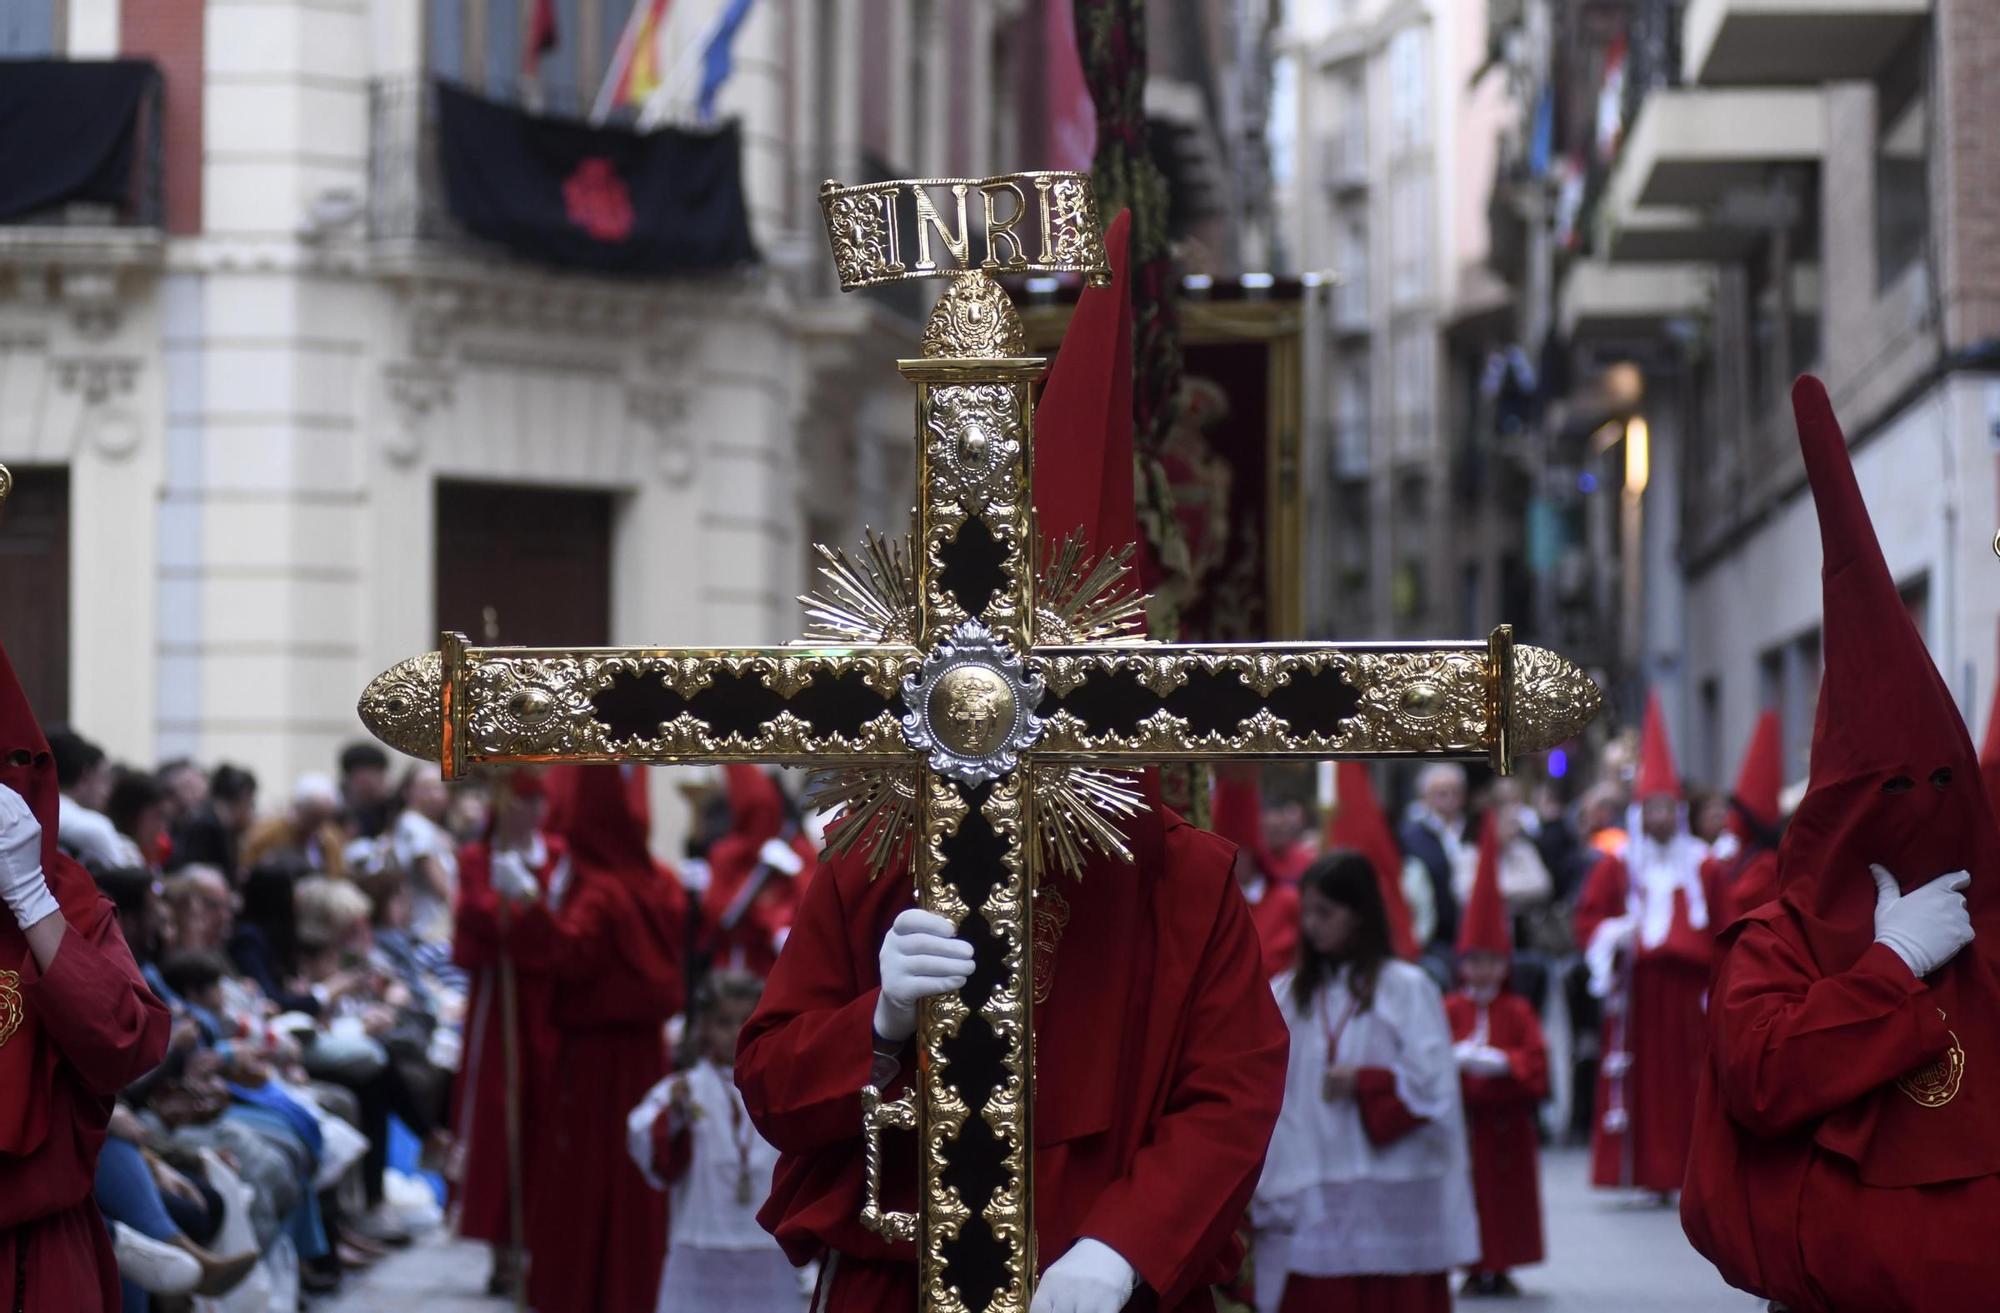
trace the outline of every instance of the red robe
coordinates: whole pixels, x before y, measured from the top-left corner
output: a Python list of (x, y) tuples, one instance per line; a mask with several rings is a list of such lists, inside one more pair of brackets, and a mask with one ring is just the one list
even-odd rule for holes
[[(1507, 1053), (1511, 1069), (1505, 1074), (1462, 1073), (1474, 1187), (1483, 1246), (1478, 1271), (1497, 1272), (1542, 1261), (1544, 1254), (1539, 1179), (1538, 1134), (1534, 1110), (1549, 1092), (1547, 1045), (1534, 1009), (1517, 994), (1503, 991), (1485, 1007), (1486, 1043)], [(1469, 1039), (1479, 1028), (1481, 1005), (1463, 991), (1444, 998), (1454, 1041)]]
[(1267, 879), (1260, 898), (1248, 905), (1262, 950), (1264, 974), (1269, 978), (1290, 970), (1296, 960), (1300, 935), (1299, 918), (1299, 894), (1296, 887)]
[[(1038, 1259), (1046, 1266), (1084, 1234), (1099, 1239), (1130, 1261), (1166, 1313), (1211, 1309), (1208, 1285), (1231, 1279), (1242, 1256), (1234, 1231), (1256, 1181), (1280, 1103), (1288, 1039), (1262, 968), (1254, 927), (1232, 874), (1232, 845), (1169, 816), (1167, 832), (1133, 864), (1094, 862), (1081, 880), (1045, 886), (1038, 900), (1038, 953), (1062, 903), (1069, 913), (1052, 956), (1046, 1003), (1036, 1008), (1035, 1176)], [(912, 902), (908, 872), (870, 880), (865, 859), (825, 863), (811, 886), (787, 947), (739, 1044), (735, 1077), (755, 1124), (782, 1154), (761, 1219), (796, 1264), (837, 1251), (828, 1313), (866, 1313), (915, 1307), (914, 1248), (890, 1243), (861, 1227), (862, 1169), (860, 1090), (869, 1081), (880, 942), (894, 916)], [(885, 1138), (884, 1206), (910, 1210), (917, 1187), (913, 1136), (892, 1133)]]
[[(1693, 925), (1685, 894), (1676, 890), (1670, 931), (1658, 946), (1632, 945), (1622, 1015), (1616, 1011), (1617, 998), (1607, 999), (1592, 1141), (1592, 1183), (1600, 1187), (1630, 1187), (1665, 1194), (1679, 1190), (1686, 1170), (1700, 1068), (1707, 1046), (1704, 1008), (1714, 951), (1715, 914), (1725, 906), (1719, 893), (1711, 888), (1705, 895), (1710, 914), (1706, 928)], [(1624, 858), (1605, 857), (1591, 870), (1574, 913), (1578, 941), (1587, 945), (1602, 922), (1631, 911), (1630, 882)], [(1607, 1125), (1607, 1113), (1621, 1106), (1628, 1124), (1623, 1132)], [(1608, 1060), (1621, 1051), (1630, 1055), (1630, 1066), (1620, 1078)]]
[[(625, 1118), (669, 1068), (663, 1027), (685, 1001), (679, 954), (684, 929), (685, 896), (673, 874), (646, 853), (644, 824), (633, 814), (617, 767), (577, 767), (578, 782), (565, 803), (573, 874), (554, 913), (538, 903), (522, 909), (524, 934), (546, 933), (550, 940), (551, 1017), (559, 1036), (548, 1117), (537, 1130), (538, 1192), (529, 1200), (530, 1302), (538, 1313), (594, 1313), (652, 1308), (667, 1244), (667, 1199), (649, 1185), (626, 1151)], [(545, 930), (525, 923), (544, 920)]]
[[(120, 1308), (119, 1281), (109, 1239), (92, 1193), (97, 1158), (117, 1091), (159, 1065), (171, 1030), (169, 1014), (142, 981), (107, 900), (81, 916), (65, 907), (71, 928), (45, 974), (23, 946), (5, 967), (19, 976), (17, 1004), (37, 1021), (40, 1037), (60, 1053), (47, 1110), (46, 1133), (36, 1148), (22, 1156), (0, 1153), (0, 1308), (28, 1313), (113, 1313)], [(8, 938), (20, 941), (10, 915), (1, 907)], [(24, 1028), (11, 1037), (15, 1043), (34, 1041)], [(95, 923), (92, 933), (78, 929), (79, 920)]]
[(1778, 896), (1778, 863), (1776, 850), (1760, 849), (1753, 852), (1740, 853), (1727, 859), (1712, 859), (1704, 868), (1703, 874), (1710, 888), (1717, 890), (1723, 903), (1721, 913), (1712, 924), (1723, 929)]
[(1318, 850), (1301, 838), (1283, 848), (1268, 852), (1269, 874), (1283, 884), (1296, 887), (1306, 870), (1318, 855)]
[[(467, 1007), (465, 1048), (453, 1095), (454, 1130), (466, 1156), (460, 1192), (460, 1235), (495, 1245), (513, 1245), (506, 1132), (506, 1049), (501, 985), (502, 901), (491, 886), (491, 846), (484, 840), (461, 849), (452, 960), (471, 974), (472, 985)], [(535, 1155), (528, 1151), (531, 1129), (545, 1124), (558, 1041), (550, 1017), (550, 923), (546, 917), (519, 915), (519, 909), (509, 907), (505, 937), (514, 964), (524, 1200), (535, 1196)], [(566, 852), (560, 837), (543, 836), (547, 860), (534, 872), (544, 892)]]
[(767, 977), (776, 959), (779, 945), (791, 925), (816, 855), (809, 843), (797, 836), (787, 845), (804, 865), (796, 875), (765, 866), (760, 853), (766, 842), (780, 836), (785, 818), (776, 783), (761, 767), (733, 763), (726, 768), (732, 813), (730, 831), (714, 843), (709, 851), (710, 881), (701, 898), (706, 945), (715, 966)]
[[(1951, 1040), (1932, 991), (1888, 947), (1873, 945), (1846, 971), (1826, 975), (1818, 969), (1792, 914), (1773, 902), (1735, 928), (1716, 976), (1711, 1014), (1714, 1051), (1703, 1072), (1701, 1122), (1705, 1129), (1682, 1202), (1682, 1222), (1690, 1239), (1731, 1284), (1781, 1302), (1795, 1313), (1926, 1313), (1989, 1307), (2000, 1280), (2000, 1249), (1992, 1243), (1992, 1219), (2000, 1214), (2000, 1177), (1985, 1175), (1950, 1183), (1900, 1188), (1863, 1186), (1851, 1161), (1818, 1145), (1814, 1134), (1824, 1119), (1945, 1054)], [(1977, 1044), (1964, 1034), (1969, 1084)]]

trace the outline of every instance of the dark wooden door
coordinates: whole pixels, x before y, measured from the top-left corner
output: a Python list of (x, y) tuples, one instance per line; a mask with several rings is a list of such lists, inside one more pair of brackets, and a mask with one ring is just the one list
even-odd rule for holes
[(9, 466), (14, 482), (12, 493), (0, 509), (0, 638), (36, 714), (45, 726), (65, 723), (69, 716), (70, 585), (70, 484), (68, 468), (51, 466)]
[(612, 494), (507, 484), (443, 480), (437, 484), (435, 579), (439, 628), (464, 632), (475, 645), (589, 646), (610, 643)]

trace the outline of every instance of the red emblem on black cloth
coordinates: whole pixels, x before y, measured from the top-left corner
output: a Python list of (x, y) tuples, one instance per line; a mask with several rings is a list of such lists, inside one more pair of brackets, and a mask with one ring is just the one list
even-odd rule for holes
[(634, 224), (634, 213), (628, 188), (609, 160), (601, 156), (591, 156), (582, 160), (562, 185), (567, 215), (572, 223), (596, 240), (608, 242), (624, 241), (631, 235)]

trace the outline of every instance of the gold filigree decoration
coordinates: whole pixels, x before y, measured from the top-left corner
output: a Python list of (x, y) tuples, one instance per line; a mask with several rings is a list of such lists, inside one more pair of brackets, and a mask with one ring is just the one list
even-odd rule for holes
[(1052, 246), (1058, 263), (1085, 263), (1094, 258), (1102, 259), (1102, 226), (1099, 220), (1095, 197), (1091, 189), (1076, 178), (1057, 178), (1050, 186), (1047, 204), (1052, 232)]
[(0, 1049), (4, 1047), (19, 1029), (25, 1017), (25, 1012), (18, 972), (10, 969), (0, 969)]
[(430, 652), (398, 662), (369, 683), (359, 701), (357, 711), (365, 727), (386, 745), (407, 755), (433, 761), (441, 759), (441, 715), (442, 665), (440, 653)]
[(0, 504), (4, 504), (11, 493), (13, 485), (13, 478), (6, 466), (0, 464)]
[(597, 753), (608, 749), (604, 728), (597, 720), (593, 698), (621, 675), (644, 675), (648, 663), (637, 657), (559, 657), (539, 659), (529, 658), (473, 659), (462, 691), (469, 707), (464, 724), (471, 753), (483, 756), (538, 756), (556, 753)]
[(816, 544), (823, 586), (799, 598), (807, 619), (804, 643), (853, 644), (912, 643), (916, 637), (918, 588), (909, 535), (889, 537), (867, 529), (859, 555), (851, 560), (843, 550)]
[[(891, 265), (888, 243), (888, 206), (892, 199), (882, 194), (849, 194), (830, 196), (824, 202), (824, 216), (838, 277), (843, 286), (863, 284), (878, 270)], [(838, 186), (830, 181), (823, 187)]]
[(1527, 754), (1548, 750), (1576, 736), (1598, 715), (1603, 703), (1602, 691), (1580, 667), (1546, 648), (1524, 645), (1513, 648), (1514, 679), (1509, 725), (1514, 753)]
[[(1919, 1106), (1933, 1108), (1945, 1106), (1956, 1098), (1961, 1088), (1964, 1074), (1966, 1055), (1955, 1032), (1948, 1030), (1949, 1048), (1942, 1057), (1899, 1078), (1896, 1083), (1899, 1090)], [(1945, 1017), (1943, 1010), (1939, 1009), (1940, 1019)]]
[(1374, 752), (1428, 753), (1473, 752), (1486, 742), (1489, 731), (1489, 668), (1483, 651), (1421, 650), (1397, 652), (1363, 652), (1345, 657), (1345, 678), (1360, 696), (1359, 714), (1348, 721), (1341, 739), (1344, 749)]
[(1007, 384), (943, 385), (932, 390), (927, 425), (931, 468), (940, 474), (964, 513), (983, 516), (991, 509), (1013, 510), (1018, 503), (1022, 427), (1019, 416), (1020, 401), (1016, 390)]
[(1025, 330), (1019, 314), (1003, 288), (989, 276), (977, 271), (954, 276), (936, 303), (921, 333), (921, 354), (928, 358), (960, 359), (1021, 357), (1027, 353)]

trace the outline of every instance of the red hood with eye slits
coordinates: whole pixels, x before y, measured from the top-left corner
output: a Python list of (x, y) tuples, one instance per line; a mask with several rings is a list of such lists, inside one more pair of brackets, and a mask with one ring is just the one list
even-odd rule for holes
[[(1895, 875), (1906, 892), (1954, 870), (1968, 870), (1976, 940), (1930, 980), (1929, 1002), (1944, 1010), (1948, 1027), (1974, 1048), (2000, 1037), (2000, 838), (1968, 731), (1900, 596), (1880, 549), (1837, 421), (1820, 381), (1806, 375), (1793, 388), (1794, 410), (1823, 542), (1824, 668), (1816, 716), (1809, 786), (1779, 850), (1780, 899), (1799, 925), (1822, 974), (1846, 971), (1873, 942), (1876, 891), (1868, 866), (1877, 862)], [(1870, 1186), (1924, 1185), (2000, 1172), (2000, 1102), (1990, 1090), (1925, 1109), (1891, 1085), (1825, 1119), (1815, 1137), (1820, 1147), (1850, 1159)], [(1967, 1058), (1990, 1072), (2000, 1053)]]

